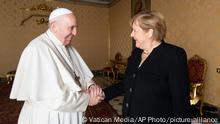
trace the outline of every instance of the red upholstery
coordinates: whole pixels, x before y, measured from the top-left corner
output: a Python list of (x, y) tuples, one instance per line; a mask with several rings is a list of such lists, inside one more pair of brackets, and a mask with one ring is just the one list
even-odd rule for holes
[(189, 60), (188, 65), (189, 75), (189, 79), (191, 83), (196, 83), (205, 81), (204, 80), (204, 76), (205, 66), (204, 62), (203, 62), (199, 59), (195, 59), (197, 58)]
[(197, 55), (194, 55), (190, 60), (189, 58), (188, 64), (188, 68), (190, 84), (190, 101), (191, 105), (195, 105), (200, 102), (199, 108), (200, 110), (200, 115), (202, 116), (203, 114), (202, 109), (204, 101), (204, 90), (205, 86), (204, 85), (205, 81), (205, 76), (207, 68), (207, 64), (205, 60), (201, 58)]

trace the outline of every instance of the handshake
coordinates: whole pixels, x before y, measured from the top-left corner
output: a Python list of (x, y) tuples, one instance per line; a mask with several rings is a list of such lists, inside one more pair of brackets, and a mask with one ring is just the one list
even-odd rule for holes
[(104, 92), (103, 92), (101, 87), (95, 84), (93, 86), (92, 84), (86, 92), (89, 94), (90, 98), (89, 96), (89, 106), (93, 106), (99, 103), (103, 100), (104, 100), (105, 97)]

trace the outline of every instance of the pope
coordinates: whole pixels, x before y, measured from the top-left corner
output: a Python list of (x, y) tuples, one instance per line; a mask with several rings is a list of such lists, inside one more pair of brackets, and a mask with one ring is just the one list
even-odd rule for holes
[(51, 12), (49, 19), (49, 29), (44, 33), (32, 40), (24, 50), (21, 56), (17, 69), (10, 96), (11, 99), (15, 99), (19, 101), (24, 101), (24, 104), (20, 113), (18, 121), (18, 124), (79, 124), (83, 123), (83, 115), (88, 105), (92, 106), (98, 104), (104, 97), (102, 90), (92, 79), (94, 76), (75, 48), (71, 44), (72, 40), (77, 33), (77, 21), (75, 16), (71, 10), (64, 8), (58, 8)]

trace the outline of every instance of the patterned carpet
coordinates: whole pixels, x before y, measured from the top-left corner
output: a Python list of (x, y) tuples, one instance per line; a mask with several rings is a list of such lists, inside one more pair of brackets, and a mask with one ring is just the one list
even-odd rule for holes
[(102, 88), (105, 88), (112, 85), (119, 82), (117, 81), (119, 80), (112, 80), (111, 78), (100, 76), (95, 76), (93, 79), (96, 83), (97, 84)]
[[(111, 78), (100, 76), (96, 76), (94, 79), (94, 81), (104, 89), (105, 88), (114, 84), (118, 83), (120, 81), (118, 80), (112, 80)], [(109, 103), (112, 107), (115, 111), (116, 110), (117, 113), (120, 117), (122, 114), (122, 108), (123, 96), (119, 96), (109, 101)]]
[[(199, 110), (198, 106), (191, 106), (191, 111), (193, 119), (193, 124), (201, 124), (203, 123), (199, 123), (199, 121), (204, 121), (204, 122), (203, 124), (213, 124), (210, 122), (205, 122), (206, 121), (209, 119), (209, 120), (214, 121), (214, 122), (214, 124), (216, 124), (220, 124), (220, 109), (215, 107), (215, 106), (205, 103), (204, 102), (203, 111), (203, 119), (207, 119), (205, 120), (201, 120), (201, 118), (198, 108)], [(112, 107), (114, 109), (117, 111), (118, 115), (122, 116), (122, 110), (123, 96), (119, 96), (109, 101), (109, 103)], [(111, 82), (112, 80), (109, 81), (109, 79), (105, 77), (101, 76), (97, 76), (95, 79), (95, 80), (98, 84), (104, 88), (108, 87), (109, 86), (119, 82), (118, 80)], [(215, 121), (217, 120), (217, 122), (215, 122)]]
[(117, 114), (117, 112), (112, 108), (113, 107), (106, 102), (104, 101), (95, 106), (89, 107), (87, 108), (86, 113), (86, 118), (83, 120), (86, 120), (87, 124), (94, 124), (94, 122), (108, 122), (108, 124), (120, 124), (120, 121), (114, 121), (119, 118), (121, 117)]
[[(20, 110), (23, 104), (23, 102), (13, 101), (15, 100), (9, 100), (9, 96), (12, 84), (2, 83), (0, 83), (0, 124), (16, 124)], [(109, 103), (105, 102), (103, 102), (93, 107), (88, 107), (86, 114), (86, 117), (91, 118), (109, 118), (120, 117), (122, 113), (121, 114), (122, 106), (123, 96), (119, 96), (109, 101)], [(204, 109), (204, 118), (217, 118), (219, 123), (220, 117), (220, 110), (208, 104), (205, 104)], [(97, 84), (98, 84), (103, 88), (105, 88), (119, 82), (116, 80), (109, 80), (108, 78), (100, 76), (96, 76), (94, 79)], [(200, 117), (199, 114), (198, 109), (194, 105), (192, 108), (192, 112), (195, 118), (196, 117)], [(87, 119), (87, 124), (91, 124), (90, 123)], [(208, 123), (211, 124), (213, 123)]]
[(1, 83), (0, 86), (0, 100), (1, 98), (0, 103), (0, 124), (16, 124), (17, 122), (18, 116), (21, 108), (23, 104), (23, 102), (19, 102), (12, 100), (9, 99), (9, 96), (11, 88), (11, 84)]
[[(12, 85), (5, 82), (1, 82), (0, 85), (0, 124), (17, 124), (17, 120), (21, 109), (23, 104), (23, 102), (19, 102), (14, 100), (10, 100), (9, 97)], [(119, 114), (117, 114), (116, 110), (114, 110), (110, 104), (104, 101), (103, 102), (98, 104), (98, 105), (92, 107), (88, 107), (86, 113), (87, 120), (87, 124), (88, 124), (92, 123), (88, 120), (91, 120), (91, 118), (95, 119), (102, 118), (109, 118), (107, 119), (113, 118), (111, 119), (119, 117)], [(93, 79), (97, 82), (98, 82), (99, 85), (104, 88), (108, 86), (113, 85), (111, 84), (117, 81), (107, 80), (109, 79), (105, 78), (98, 77)], [(98, 120), (94, 120), (92, 121), (96, 121)], [(118, 124), (116, 123), (114, 122), (114, 124)], [(109, 122), (110, 124), (112, 123), (110, 122)]]
[(122, 116), (122, 108), (123, 100), (123, 96), (117, 96), (117, 97), (109, 101), (109, 103), (113, 108), (114, 109), (117, 111), (118, 115)]

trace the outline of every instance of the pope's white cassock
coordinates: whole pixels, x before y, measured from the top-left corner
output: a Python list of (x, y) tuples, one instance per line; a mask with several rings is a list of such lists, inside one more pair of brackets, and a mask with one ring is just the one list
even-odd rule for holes
[[(20, 101), (25, 101), (18, 120), (18, 124), (78, 124), (82, 123), (83, 119), (83, 113), (86, 109), (88, 105), (89, 99), (89, 95), (81, 91), (88, 88), (91, 85), (95, 83), (92, 81), (93, 75), (81, 57), (78, 53), (73, 47), (69, 45), (65, 46), (54, 36), (50, 30), (47, 31), (30, 42), (28, 46), (24, 50), (21, 56), (17, 69), (10, 96), (11, 99), (16, 99)], [(80, 77), (79, 81), (75, 80), (75, 76)]]

